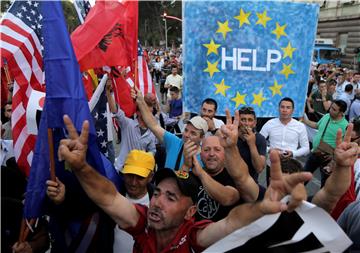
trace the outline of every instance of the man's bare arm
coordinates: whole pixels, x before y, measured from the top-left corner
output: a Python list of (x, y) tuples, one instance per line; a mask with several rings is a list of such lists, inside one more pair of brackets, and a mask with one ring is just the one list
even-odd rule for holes
[[(297, 173), (290, 175), (283, 176), (281, 172), (280, 158), (279, 157), (278, 152), (273, 150), (270, 154), (271, 164), (271, 178), (272, 180), (266, 192), (264, 199), (260, 202), (243, 204), (232, 209), (227, 217), (215, 223), (211, 224), (202, 230), (199, 231), (197, 235), (197, 241), (199, 245), (205, 248), (211, 245), (222, 238), (240, 228), (245, 226), (263, 216), (263, 215), (286, 211), (292, 211), (306, 199), (306, 190), (303, 184), (303, 182), (310, 180), (312, 175), (308, 172)], [(283, 203), (279, 201), (287, 194), (292, 194), (289, 203)]]
[(303, 116), (302, 122), (306, 125), (312, 128), (317, 129), (318, 129), (317, 123), (308, 119), (307, 119), (304, 117)]
[(240, 194), (240, 197), (249, 202), (255, 201), (257, 199), (259, 191), (259, 187), (250, 175), (248, 169), (247, 165), (240, 155), (237, 147), (238, 133), (239, 115), (238, 111), (235, 112), (234, 123), (232, 120), (229, 110), (226, 110), (226, 125), (223, 125), (217, 133), (220, 137), (221, 143), (225, 150), (225, 154), (226, 168), (229, 174), (235, 182), (236, 187)]
[(155, 117), (153, 116), (145, 102), (144, 98), (140, 90), (136, 87), (133, 88), (135, 89), (131, 91), (131, 95), (136, 101), (138, 107), (141, 113), (142, 117), (144, 121), (147, 126), (160, 141), (163, 142), (165, 131), (158, 123)]
[(65, 139), (61, 140), (58, 152), (59, 160), (64, 160), (68, 162), (83, 188), (91, 200), (100, 207), (107, 213), (123, 228), (131, 227), (136, 225), (139, 219), (139, 215), (134, 205), (117, 191), (113, 183), (93, 169), (86, 161), (86, 156), (89, 128), (89, 123), (85, 121), (82, 128), (81, 135), (79, 136), (69, 117), (65, 114), (64, 118), (64, 122), (69, 133), (69, 139)]
[(219, 203), (224, 206), (227, 206), (235, 204), (240, 199), (240, 195), (237, 189), (231, 186), (227, 185), (223, 185), (212, 178), (201, 166), (198, 160), (197, 159), (195, 153), (193, 156), (193, 170), (194, 175), (198, 176), (205, 190), (209, 195), (210, 197)]
[(318, 206), (323, 208), (327, 212), (331, 213), (334, 208), (341, 197), (348, 189), (350, 185), (352, 173), (351, 174), (352, 166), (357, 158), (358, 154), (358, 147), (357, 143), (351, 143), (351, 132), (353, 128), (353, 124), (349, 123), (343, 142), (342, 137), (341, 129), (338, 130), (336, 138), (336, 142), (337, 146), (334, 152), (334, 160), (330, 166), (332, 167), (332, 173), (326, 181), (324, 187), (319, 190), (312, 199), (312, 203), (316, 204)]

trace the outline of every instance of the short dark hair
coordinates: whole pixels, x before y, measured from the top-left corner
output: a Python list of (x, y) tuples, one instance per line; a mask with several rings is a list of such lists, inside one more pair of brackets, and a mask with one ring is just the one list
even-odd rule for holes
[(351, 84), (347, 84), (345, 87), (345, 92), (349, 92), (353, 90), (353, 85)]
[(299, 172), (303, 171), (303, 167), (301, 163), (298, 161), (294, 159), (289, 159), (287, 160), (282, 160), (281, 163), (281, 168), (283, 173), (288, 173), (290, 174)]
[(320, 80), (318, 84), (318, 86), (321, 86), (319, 85), (323, 83), (326, 84), (326, 81), (324, 80)]
[(335, 79), (329, 79), (327, 82), (328, 85), (331, 86), (329, 85), (334, 85), (334, 87), (337, 83)]
[(207, 98), (203, 100), (201, 105), (203, 105), (205, 103), (209, 104), (213, 104), (215, 108), (215, 111), (217, 111), (217, 107), (218, 107), (216, 100), (211, 98)]
[(294, 110), (294, 102), (291, 98), (287, 97), (285, 97), (281, 99), (279, 103), (279, 108), (281, 104), (283, 101), (291, 102), (293, 108)]
[(180, 91), (178, 87), (174, 86), (173, 85), (170, 89), (171, 92), (179, 93), (179, 91)]
[(334, 100), (333, 103), (334, 103), (338, 106), (340, 111), (344, 113), (346, 111), (347, 107), (346, 101), (345, 103), (343, 100)]
[(239, 115), (242, 114), (249, 114), (253, 115), (256, 120), (256, 115), (254, 109), (251, 107), (243, 106), (245, 107), (241, 107), (239, 110)]

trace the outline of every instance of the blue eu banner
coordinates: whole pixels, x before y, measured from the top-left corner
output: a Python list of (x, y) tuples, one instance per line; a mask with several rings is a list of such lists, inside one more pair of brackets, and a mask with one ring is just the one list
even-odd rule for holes
[(319, 8), (317, 4), (285, 2), (275, 2), (261, 1), (257, 2), (237, 1), (184, 1), (184, 8), (184, 67), (184, 96), (185, 110), (193, 112), (199, 112), (202, 100), (208, 97), (214, 98), (219, 104), (218, 113), (224, 115), (226, 107), (233, 111), (243, 106), (252, 106), (259, 117), (270, 117), (278, 115), (278, 102), (283, 97), (291, 97), (295, 102), (295, 109), (294, 116), (299, 116), (303, 114), (312, 55), (316, 32)]

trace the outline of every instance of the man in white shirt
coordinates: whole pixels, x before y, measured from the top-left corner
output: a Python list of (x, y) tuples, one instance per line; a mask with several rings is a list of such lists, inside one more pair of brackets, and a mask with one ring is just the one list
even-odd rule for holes
[(172, 72), (171, 74), (167, 76), (164, 86), (164, 87), (168, 89), (167, 97), (169, 100), (170, 96), (170, 88), (174, 86), (176, 86), (180, 91), (180, 95), (181, 95), (183, 83), (182, 82), (182, 78), (181, 76), (177, 74), (178, 68), (177, 70), (177, 66), (173, 65), (171, 70)]
[[(121, 190), (121, 193), (129, 200), (133, 203), (138, 204), (149, 206), (150, 201), (153, 191), (153, 187), (150, 183), (152, 179), (154, 167), (155, 167), (155, 161), (154, 157), (151, 153), (139, 150), (132, 150), (127, 156), (122, 172), (124, 180), (125, 189)], [(114, 244), (113, 248), (114, 252), (132, 252), (133, 248), (134, 241), (132, 236), (123, 230), (116, 226), (114, 230)]]
[(201, 108), (201, 110), (200, 114), (203, 119), (205, 119), (208, 125), (208, 131), (209, 132), (205, 133), (205, 137), (210, 136), (215, 134), (216, 132), (224, 123), (222, 120), (214, 118), (217, 110), (217, 101), (211, 98), (206, 98), (202, 103)]
[(346, 79), (346, 74), (344, 73), (339, 73), (337, 77), (336, 95), (336, 99), (340, 99), (339, 98), (345, 91), (345, 89), (346, 85), (350, 83)]
[(298, 121), (292, 118), (292, 116), (294, 109), (294, 103), (291, 98), (285, 97), (280, 100), (279, 107), (279, 111), (280, 117), (269, 120), (262, 128), (260, 132), (264, 137), (269, 139), (270, 148), (278, 150), (281, 159), (286, 160), (291, 158), (295, 158), (309, 154), (309, 145), (308, 138), (305, 126)]

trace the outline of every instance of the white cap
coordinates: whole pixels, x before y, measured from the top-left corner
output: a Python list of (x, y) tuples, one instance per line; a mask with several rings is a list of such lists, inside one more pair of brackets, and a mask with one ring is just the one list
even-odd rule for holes
[(192, 118), (189, 120), (189, 124), (190, 122), (195, 128), (199, 130), (203, 130), (204, 134), (207, 133), (208, 129), (208, 126), (207, 121), (200, 116), (196, 116)]

